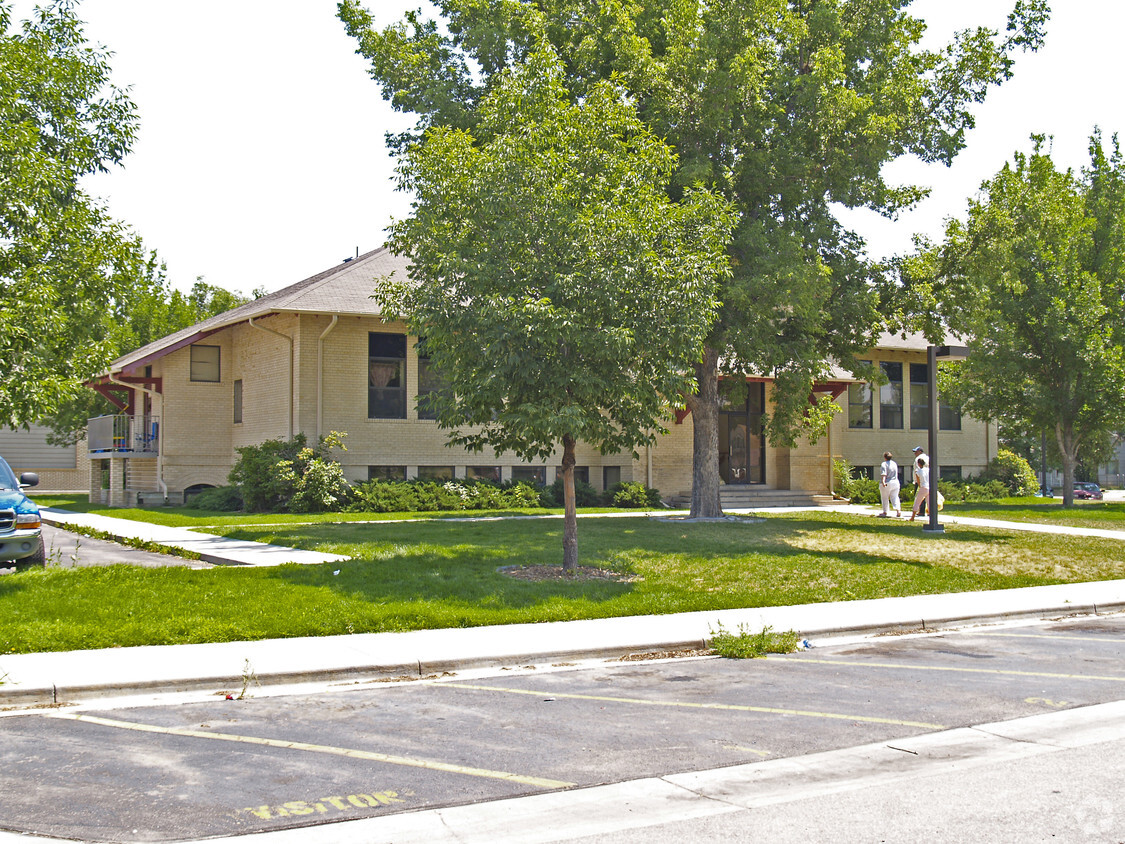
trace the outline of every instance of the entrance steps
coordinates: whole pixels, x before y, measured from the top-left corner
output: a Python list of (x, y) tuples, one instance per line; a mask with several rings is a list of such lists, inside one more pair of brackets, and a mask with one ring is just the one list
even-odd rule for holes
[[(817, 507), (849, 503), (844, 500), (834, 499), (830, 494), (819, 494), (801, 490), (780, 490), (750, 485), (722, 485), (720, 489), (720, 499), (723, 510), (782, 507)], [(691, 498), (690, 489), (679, 494), (672, 503), (675, 507), (685, 508), (689, 506)]]

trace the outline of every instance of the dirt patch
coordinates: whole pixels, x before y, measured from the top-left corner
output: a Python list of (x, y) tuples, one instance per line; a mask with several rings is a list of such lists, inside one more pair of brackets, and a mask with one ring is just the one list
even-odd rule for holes
[(561, 565), (537, 565), (535, 566), (510, 566), (499, 568), (499, 572), (513, 578), (532, 582), (557, 581), (582, 582), (587, 581), (607, 581), (623, 583), (641, 582), (644, 578), (638, 575), (579, 565), (574, 572), (566, 572)]
[(619, 657), (617, 661), (626, 662), (670, 659), (677, 658), (689, 658), (715, 655), (715, 650), (709, 649), (681, 649), (627, 654)]

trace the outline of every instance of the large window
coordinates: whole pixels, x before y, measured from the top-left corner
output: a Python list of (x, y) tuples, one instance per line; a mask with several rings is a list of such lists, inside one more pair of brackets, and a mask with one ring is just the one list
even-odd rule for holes
[(848, 388), (849, 408), (849, 427), (859, 429), (869, 429), (873, 428), (872, 395), (871, 385), (867, 383), (851, 383)]
[(497, 483), (501, 482), (501, 468), (498, 466), (470, 466), (466, 467), (465, 474), (466, 479), (471, 480), (491, 481)]
[(546, 482), (546, 468), (542, 466), (529, 466), (524, 465), (513, 467), (511, 477), (513, 481), (521, 481), (539, 486), (545, 486)]
[(209, 345), (190, 345), (190, 381), (197, 382), (220, 382), (220, 347)]
[(910, 377), (910, 425), (912, 429), (926, 430), (929, 426), (929, 415), (928, 392), (929, 384), (927, 364), (911, 363), (909, 367)]
[[(928, 364), (911, 363), (910, 368), (910, 428), (924, 430), (929, 428)], [(961, 430), (961, 411), (960, 407), (945, 403), (939, 397), (939, 430)]]
[(372, 332), (369, 335), (368, 394), (368, 419), (402, 419), (406, 417), (406, 335)]
[(418, 354), (418, 393), (417, 397), (418, 419), (433, 420), (437, 417), (436, 411), (431, 402), (449, 389), (447, 383), (429, 359), (425, 351), (425, 342), (422, 338), (416, 346)]
[(884, 429), (903, 429), (903, 363), (885, 361), (880, 363), (884, 374), (889, 382), (880, 387), (880, 427)]
[(455, 474), (453, 466), (418, 466), (416, 476), (419, 480), (442, 481), (452, 480)]

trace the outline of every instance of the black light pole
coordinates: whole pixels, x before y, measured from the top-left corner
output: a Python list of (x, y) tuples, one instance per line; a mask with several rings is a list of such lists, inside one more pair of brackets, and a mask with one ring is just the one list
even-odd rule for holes
[(927, 348), (929, 420), (928, 440), (930, 484), (928, 497), (929, 521), (923, 527), (923, 532), (930, 534), (944, 534), (944, 527), (938, 522), (938, 481), (940, 473), (938, 459), (938, 437), (939, 411), (937, 395), (937, 360), (957, 361), (966, 359), (969, 351), (967, 347), (957, 346), (943, 346), (937, 347), (932, 345)]

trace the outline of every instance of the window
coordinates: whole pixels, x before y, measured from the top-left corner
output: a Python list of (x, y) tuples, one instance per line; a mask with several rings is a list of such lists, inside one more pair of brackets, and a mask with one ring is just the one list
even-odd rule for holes
[(454, 479), (454, 470), (453, 466), (419, 466), (416, 477), (421, 480), (445, 481)]
[(947, 404), (939, 400), (939, 430), (961, 431), (961, 407)]
[(190, 381), (197, 382), (220, 382), (220, 347), (208, 345), (190, 345)]
[(243, 382), (240, 378), (233, 382), (233, 422), (237, 424), (243, 422)]
[(406, 335), (371, 332), (369, 336), (368, 394), (368, 419), (406, 419), (405, 365), (406, 351)]
[(884, 429), (903, 429), (903, 368), (902, 363), (885, 361), (880, 363), (884, 374), (889, 382), (880, 387), (880, 427)]
[(546, 468), (542, 466), (516, 466), (512, 468), (512, 480), (530, 483), (540, 486), (545, 486), (546, 482)]
[(610, 490), (614, 485), (621, 483), (621, 466), (607, 466), (603, 468), (603, 490)]
[(466, 468), (466, 479), (471, 480), (481, 480), (499, 483), (501, 479), (501, 470), (499, 466), (495, 466), (473, 467), (471, 466)]
[(444, 379), (430, 361), (425, 351), (424, 340), (420, 339), (416, 347), (418, 354), (418, 393), (417, 398), (418, 418), (425, 420), (436, 420), (436, 412), (430, 403), (431, 397), (436, 398), (447, 392), (448, 386)]
[(928, 395), (929, 383), (928, 372), (929, 368), (927, 364), (911, 363), (909, 367), (910, 377), (910, 425), (911, 429), (928, 430), (929, 426), (929, 412)]
[(862, 478), (870, 480), (875, 480), (878, 476), (877, 467), (869, 466), (853, 466), (853, 478)]
[(406, 480), (406, 466), (379, 465), (368, 466), (368, 480), (402, 481)]
[[(590, 472), (588, 466), (581, 466), (575, 465), (573, 468), (574, 478), (576, 482), (580, 481), (589, 485)], [(563, 475), (563, 467), (559, 465), (556, 469), (556, 478), (562, 479)]]
[(869, 429), (873, 428), (872, 394), (871, 385), (867, 383), (851, 383), (848, 388), (849, 410), (849, 428), (864, 429)]
[(940, 480), (953, 481), (962, 481), (962, 466), (944, 466), (939, 466), (939, 476)]

